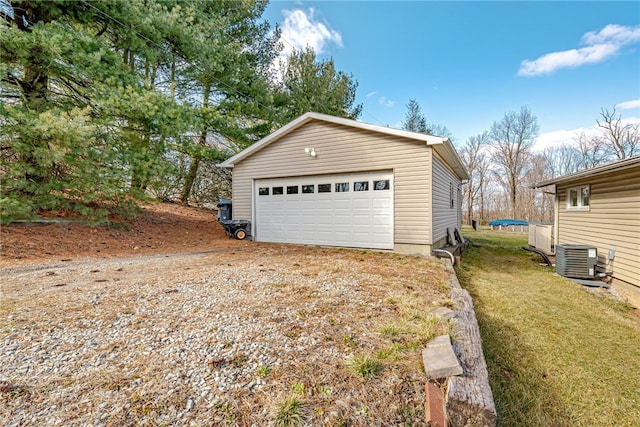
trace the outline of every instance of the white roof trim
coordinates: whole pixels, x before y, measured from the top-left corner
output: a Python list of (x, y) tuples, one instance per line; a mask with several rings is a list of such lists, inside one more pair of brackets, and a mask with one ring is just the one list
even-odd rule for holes
[(307, 123), (316, 120), (384, 134), (391, 135), (424, 142), (429, 146), (432, 146), (449, 165), (463, 181), (470, 179), (467, 172), (450, 140), (446, 138), (387, 127), (313, 112), (308, 112), (289, 123), (240, 152), (223, 162), (219, 164), (220, 167), (233, 168), (236, 163), (246, 158), (282, 137)]
[(580, 179), (620, 170), (626, 169), (631, 167), (640, 166), (640, 156), (637, 156), (616, 161), (603, 165), (581, 171), (575, 173), (536, 183), (532, 188), (540, 188), (556, 184), (564, 183)]

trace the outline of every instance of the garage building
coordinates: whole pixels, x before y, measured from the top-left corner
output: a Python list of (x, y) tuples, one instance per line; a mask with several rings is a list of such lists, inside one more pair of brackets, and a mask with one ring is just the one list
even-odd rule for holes
[(446, 245), (447, 229), (461, 228), (461, 185), (469, 176), (449, 139), (401, 130), (315, 113), (307, 113), (222, 163), (221, 167), (232, 168), (233, 219), (249, 219), (252, 224), (252, 234), (256, 241), (394, 250), (399, 252), (429, 254), (431, 250)]

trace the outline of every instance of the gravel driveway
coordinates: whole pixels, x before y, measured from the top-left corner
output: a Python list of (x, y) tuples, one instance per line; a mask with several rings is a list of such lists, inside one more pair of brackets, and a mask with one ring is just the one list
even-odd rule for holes
[[(266, 425), (289, 419), (302, 425), (423, 425), (423, 376), (420, 358), (420, 347), (436, 333), (448, 332), (450, 327), (428, 314), (435, 307), (449, 304), (446, 277), (441, 262), (420, 257), (364, 251), (253, 243), (247, 246), (196, 253), (23, 265), (2, 270), (0, 309), (0, 425)], [(370, 375), (362, 374), (354, 360), (366, 355), (376, 364)]]

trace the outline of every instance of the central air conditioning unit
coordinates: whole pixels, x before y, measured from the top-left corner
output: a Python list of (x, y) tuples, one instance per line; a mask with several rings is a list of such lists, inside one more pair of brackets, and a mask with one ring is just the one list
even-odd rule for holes
[(595, 269), (597, 262), (597, 248), (592, 246), (571, 244), (556, 245), (556, 272), (565, 277), (585, 279), (593, 279), (595, 276)]

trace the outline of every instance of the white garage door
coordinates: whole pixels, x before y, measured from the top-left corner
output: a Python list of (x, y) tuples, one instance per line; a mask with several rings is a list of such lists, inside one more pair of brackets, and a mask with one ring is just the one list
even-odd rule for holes
[(255, 180), (254, 184), (255, 216), (255, 226), (254, 232), (256, 241), (384, 249), (393, 249), (393, 183), (391, 171), (362, 173)]

